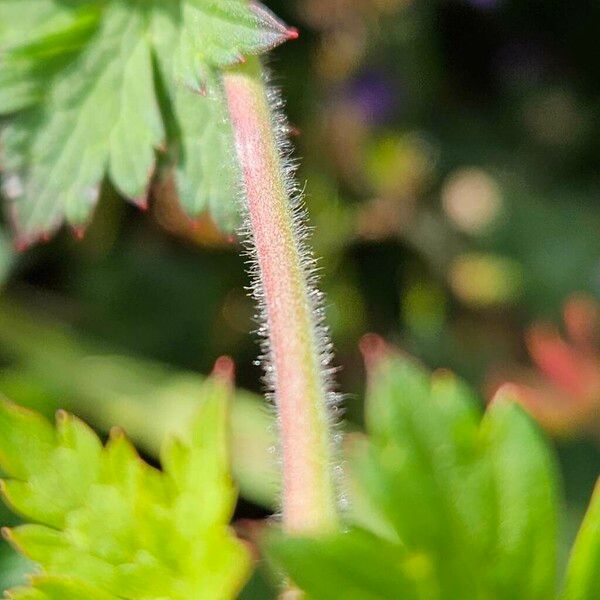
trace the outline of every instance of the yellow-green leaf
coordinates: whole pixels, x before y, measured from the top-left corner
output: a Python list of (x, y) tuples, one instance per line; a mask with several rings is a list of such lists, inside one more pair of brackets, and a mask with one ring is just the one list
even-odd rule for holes
[(250, 568), (249, 553), (228, 527), (238, 495), (229, 473), (228, 431), (228, 409), (230, 390), (221, 382), (209, 380), (205, 386), (197, 416), (180, 439), (167, 441), (163, 452), (165, 472), (158, 471), (142, 460), (121, 431), (113, 431), (105, 448), (89, 427), (66, 413), (59, 413), (55, 430), (39, 416), (4, 401), (0, 402), (0, 429), (13, 432), (0, 438), (0, 467), (8, 476), (3, 485), (4, 499), (30, 522), (4, 532), (12, 545), (39, 566), (42, 576), (34, 581), (35, 590), (15, 590), (14, 597), (20, 599), (87, 598), (101, 600), (112, 598), (169, 598), (173, 600), (234, 598), (247, 579)]

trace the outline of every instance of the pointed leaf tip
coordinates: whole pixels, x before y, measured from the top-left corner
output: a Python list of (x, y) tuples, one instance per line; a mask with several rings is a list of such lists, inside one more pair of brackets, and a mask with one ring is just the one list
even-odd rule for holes
[(298, 29), (294, 27), (290, 27), (287, 31), (288, 40), (294, 40), (298, 39), (300, 35)]
[(143, 212), (147, 211), (149, 207), (149, 203), (147, 197), (146, 197), (135, 200), (134, 202), (139, 209)]
[(26, 239), (21, 237), (16, 237), (13, 242), (13, 246), (16, 252), (21, 253), (25, 252), (30, 246), (30, 242)]
[(10, 528), (6, 527), (2, 527), (1, 529), (0, 527), (0, 535), (6, 542), (10, 542), (12, 538), (12, 536)]
[(232, 358), (228, 356), (221, 356), (215, 362), (212, 373), (214, 377), (221, 381), (229, 386), (233, 386), (235, 382), (235, 364)]
[(393, 355), (393, 351), (389, 344), (380, 336), (374, 333), (367, 333), (359, 340), (359, 349), (362, 355), (367, 372), (370, 377), (377, 368), (387, 359)]
[(109, 431), (109, 439), (115, 441), (121, 440), (125, 438), (126, 436), (125, 432), (121, 427), (117, 426), (113, 426)]
[(521, 405), (523, 408), (527, 409), (527, 402), (524, 400), (521, 388), (516, 384), (508, 382), (501, 385), (494, 394), (488, 404), (488, 409), (499, 404), (513, 403)]
[(70, 415), (63, 409), (58, 409), (55, 414), (55, 419), (57, 424), (60, 425), (64, 424), (70, 419)]
[(86, 231), (86, 226), (82, 225), (77, 225), (79, 226), (74, 226), (70, 229), (72, 229), (72, 233), (75, 239), (80, 242), (84, 239)]
[(250, 9), (257, 19), (257, 24), (264, 34), (266, 47), (271, 49), (289, 40), (293, 40), (299, 38), (299, 33), (296, 28), (287, 26), (284, 22), (274, 15), (269, 9), (259, 2), (252, 1), (250, 4)]

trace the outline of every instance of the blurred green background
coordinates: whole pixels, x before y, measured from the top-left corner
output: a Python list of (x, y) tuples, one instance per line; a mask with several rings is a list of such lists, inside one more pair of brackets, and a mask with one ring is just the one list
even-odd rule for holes
[[(274, 84), (283, 88), (306, 189), (316, 252), (321, 257), (322, 285), (328, 297), (328, 312), (350, 427), (361, 427), (364, 377), (357, 343), (366, 332), (377, 332), (432, 368), (449, 367), (465, 378), (487, 399), (501, 382), (514, 380), (523, 388), (523, 398), (553, 437), (561, 461), (565, 496), (564, 541), (570, 541), (600, 469), (600, 357), (598, 299), (600, 292), (600, 63), (596, 54), (600, 6), (591, 0), (567, 3), (548, 0), (272, 0), (266, 4), (301, 31), (300, 39), (277, 50), (270, 61)], [(148, 213), (140, 213), (106, 188), (94, 221), (82, 243), (65, 230), (54, 240), (20, 255), (12, 252), (8, 232), (0, 238), (0, 271), (4, 284), (0, 308), (0, 391), (50, 414), (60, 404), (86, 417), (101, 430), (121, 421), (151, 457), (163, 431), (186, 415), (198, 374), (208, 374), (216, 357), (225, 353), (235, 357), (240, 387), (261, 392), (253, 306), (245, 291), (247, 279), (237, 243), (217, 232), (208, 219), (193, 226), (179, 213), (169, 184), (155, 185)], [(269, 496), (253, 468), (271, 458), (267, 415), (256, 411), (257, 399), (248, 395), (237, 408), (239, 456), (256, 451), (251, 467), (237, 466), (244, 496), (237, 517), (263, 517)], [(3, 546), (0, 550), (0, 590), (19, 577), (24, 565)], [(265, 583), (254, 579), (246, 597), (268, 598)]]

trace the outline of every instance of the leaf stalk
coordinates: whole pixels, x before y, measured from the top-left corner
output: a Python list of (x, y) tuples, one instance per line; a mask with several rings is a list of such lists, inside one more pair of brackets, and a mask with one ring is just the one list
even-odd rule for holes
[(224, 73), (223, 82), (234, 132), (235, 145), (242, 175), (254, 295), (260, 305), (262, 314), (266, 379), (272, 391), (279, 419), (283, 474), (283, 525), (289, 533), (320, 534), (334, 530), (338, 523), (338, 501), (334, 479), (335, 437), (332, 433), (331, 408), (336, 396), (331, 391), (331, 349), (323, 320), (321, 294), (314, 285), (314, 260), (305, 242), (306, 218), (299, 191), (294, 183), (293, 168), (287, 155), (286, 124), (277, 105), (277, 95), (268, 88), (259, 59), (252, 59)]

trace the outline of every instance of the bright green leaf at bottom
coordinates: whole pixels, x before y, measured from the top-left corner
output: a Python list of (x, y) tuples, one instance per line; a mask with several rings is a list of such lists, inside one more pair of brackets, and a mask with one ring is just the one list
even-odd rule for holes
[(330, 600), (334, 598), (342, 598), (349, 600), (379, 600), (395, 598), (406, 600), (434, 599), (438, 597), (431, 575), (432, 564), (426, 555), (410, 555), (405, 548), (382, 540), (363, 530), (353, 529), (342, 535), (318, 539), (299, 538), (287, 539), (275, 535), (269, 542), (269, 549), (296, 584), (308, 592), (311, 600)]
[(596, 486), (590, 505), (572, 551), (567, 572), (564, 593), (561, 600), (595, 600), (600, 597), (600, 480)]
[(0, 405), (0, 467), (9, 476), (2, 484), (6, 502), (30, 523), (5, 531), (7, 539), (42, 569), (31, 588), (12, 591), (16, 600), (34, 599), (65, 600), (73, 599), (106, 600), (113, 598), (172, 600), (234, 598), (248, 578), (250, 563), (248, 553), (244, 546), (231, 532), (228, 525), (236, 502), (236, 491), (230, 478), (227, 445), (227, 420), (228, 388), (220, 382), (210, 381), (204, 388), (204, 397), (196, 418), (183, 438), (168, 440), (163, 453), (163, 472), (154, 469), (141, 460), (124, 435), (116, 431), (104, 448), (95, 434), (79, 420), (64, 413), (59, 413), (56, 428), (35, 414), (3, 401)]
[[(278, 536), (267, 545), (276, 563), (314, 600), (337, 598), (365, 599), (470, 600), (547, 600), (554, 596), (556, 564), (557, 530), (555, 469), (549, 450), (532, 420), (518, 407), (506, 399), (493, 404), (482, 421), (470, 391), (452, 375), (445, 373), (430, 376), (408, 362), (390, 358), (372, 375), (366, 404), (369, 437), (354, 446), (348, 468), (356, 495), (360, 498), (362, 509), (371, 512), (366, 517), (350, 512), (347, 531), (321, 540)], [(363, 529), (372, 526), (370, 534)]]
[(497, 521), (496, 561), (491, 565), (499, 597), (508, 599), (516, 597), (537, 600), (545, 600), (552, 597), (556, 588), (556, 579), (558, 506), (557, 477), (556, 469), (547, 444), (539, 430), (519, 406), (507, 398), (499, 398), (491, 407), (483, 420), (482, 429), (486, 436), (496, 484), (495, 510)]

